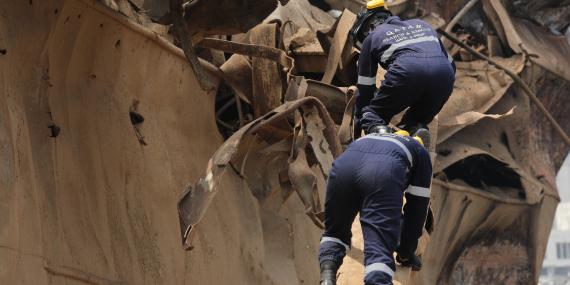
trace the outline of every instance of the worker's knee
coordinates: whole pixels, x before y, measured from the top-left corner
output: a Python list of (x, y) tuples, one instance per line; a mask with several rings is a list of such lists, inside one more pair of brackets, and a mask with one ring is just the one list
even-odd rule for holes
[(393, 283), (392, 281), (394, 272), (391, 268), (384, 264), (380, 263), (372, 263), (374, 264), (367, 265), (365, 269), (365, 273), (364, 282), (367, 285), (392, 285)]

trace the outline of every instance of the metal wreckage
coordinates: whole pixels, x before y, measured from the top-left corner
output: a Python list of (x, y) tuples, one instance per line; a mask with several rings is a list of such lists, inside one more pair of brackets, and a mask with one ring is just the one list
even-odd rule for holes
[[(318, 284), (317, 252), (322, 224), (324, 189), (331, 163), (351, 140), (357, 54), (347, 36), (362, 2), (357, 0), (327, 1), (332, 8), (343, 12), (333, 16), (303, 0), (213, 1), (153, 0), (33, 0), (0, 2), (0, 67), (2, 96), (0, 102), (0, 195), (0, 269), (0, 284)], [(419, 248), (425, 265), (419, 273), (399, 268), (395, 281), (404, 284), (524, 284), (537, 283), (558, 198), (554, 176), (568, 150), (570, 69), (570, 44), (563, 35), (569, 4), (558, 1), (396, 1), (387, 2), (402, 17), (421, 17), (439, 30), (458, 67), (454, 93), (431, 127), (437, 145), (430, 150), (435, 162), (430, 216)], [(339, 278), (339, 284), (361, 284), (361, 242), (356, 233), (353, 248)], [(179, 249), (179, 231), (186, 250)]]

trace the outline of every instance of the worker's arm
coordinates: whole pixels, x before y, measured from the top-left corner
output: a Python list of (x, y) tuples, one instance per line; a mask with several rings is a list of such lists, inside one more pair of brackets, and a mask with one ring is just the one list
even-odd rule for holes
[[(358, 93), (356, 94), (355, 111), (356, 125), (359, 126), (362, 115), (362, 109), (369, 104), (373, 97), (376, 89), (376, 75), (378, 66), (378, 62), (373, 53), (372, 40), (371, 35), (364, 40), (358, 61), (358, 83), (357, 81)], [(357, 130), (358, 135), (361, 130)]]
[(417, 156), (412, 169), (409, 186), (406, 190), (405, 196), (406, 198), (406, 203), (404, 207), (404, 220), (401, 237), (400, 246), (398, 250), (399, 254), (405, 257), (409, 257), (415, 253), (418, 244), (418, 240), (422, 233), (428, 210), (430, 198), (430, 187), (432, 175), (432, 166), (429, 154), (425, 148), (418, 146)]

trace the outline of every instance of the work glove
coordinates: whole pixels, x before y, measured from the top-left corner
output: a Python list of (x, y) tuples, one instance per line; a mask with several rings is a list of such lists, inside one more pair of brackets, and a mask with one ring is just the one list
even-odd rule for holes
[(420, 270), (422, 266), (422, 262), (420, 258), (415, 254), (413, 254), (409, 257), (404, 257), (397, 253), (396, 260), (401, 266), (406, 267), (411, 267), (413, 271), (418, 271)]

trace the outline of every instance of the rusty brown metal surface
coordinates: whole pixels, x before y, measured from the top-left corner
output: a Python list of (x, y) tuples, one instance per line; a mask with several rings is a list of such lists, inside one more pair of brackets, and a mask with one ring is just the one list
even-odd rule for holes
[(307, 108), (311, 111), (311, 115), (305, 111), (299, 116), (295, 127), (284, 132), (285, 136), (279, 138), (271, 137), (269, 141), (282, 140), (292, 135), (293, 139), (289, 161), (289, 179), (293, 189), (297, 192), (305, 207), (307, 215), (318, 225), (322, 227), (322, 208), (318, 194), (316, 178), (311, 170), (305, 151), (309, 144), (308, 140), (310, 136), (314, 142), (327, 142), (324, 146), (320, 143), (317, 149), (312, 145), (312, 152), (329, 158), (317, 160), (321, 166), (321, 175), (326, 176), (329, 172), (324, 172), (332, 162), (332, 157), (340, 154), (341, 148), (334, 128), (334, 124), (323, 104), (313, 97), (305, 97), (300, 99), (286, 103), (246, 125), (226, 141), (211, 158), (205, 177), (198, 180), (193, 186), (189, 187), (179, 202), (178, 205), (182, 235), (186, 248), (190, 249), (191, 240), (194, 229), (204, 215), (212, 200), (220, 189), (218, 183), (226, 171), (235, 171), (239, 174), (247, 162), (247, 153), (252, 150), (242, 146), (242, 141), (249, 139), (264, 139), (261, 130), (277, 124), (291, 114)]
[[(318, 284), (318, 266), (314, 260), (323, 224), (324, 189), (332, 161), (352, 139), (352, 117), (356, 80), (352, 75), (357, 54), (346, 40), (350, 11), (338, 21), (303, 0), (277, 1), (231, 1), (157, 2), (149, 0), (48, 0), (0, 3), (7, 25), (0, 25), (0, 83), (0, 167), (0, 215), (5, 218), (0, 224), (0, 267), (14, 269), (0, 272), (0, 284), (15, 284), (61, 284), (77, 282), (99, 284)], [(552, 129), (516, 84), (502, 71), (464, 54), (456, 54), (457, 78), (452, 97), (430, 127), (433, 134), (434, 181), (432, 187), (433, 219), (419, 244), (424, 266), (420, 273), (398, 268), (397, 281), (401, 284), (536, 284), (558, 198), (553, 176), (569, 148), (551, 135)], [(465, 15), (474, 18), (488, 16), (487, 29), (497, 31), (493, 49), (464, 30), (461, 38), (482, 52), (506, 56), (492, 58), (514, 71), (530, 85), (563, 128), (569, 131), (568, 101), (567, 46), (544, 28), (513, 16), (511, 8), (496, 1), (483, 0), (483, 11), (476, 6)], [(466, 1), (423, 1), (423, 10), (417, 10), (413, 1), (401, 1), (402, 15), (420, 15), (435, 27), (442, 27)], [(352, 247), (341, 270), (339, 285), (361, 284), (363, 244), (356, 225)], [(223, 83), (230, 103), (222, 102), (223, 108), (237, 111), (242, 127), (225, 140), (216, 130), (216, 121), (224, 123), (216, 96)], [(352, 12), (363, 1), (335, 1)], [(129, 110), (146, 118), (134, 128), (129, 118)], [(46, 125), (59, 126), (60, 135), (50, 137)], [(173, 3), (171, 14), (160, 16), (168, 3)], [(190, 253), (179, 249), (179, 236)], [(176, 40), (166, 32), (173, 27)], [(145, 146), (137, 140), (144, 136)]]
[(218, 0), (214, 1), (196, 0), (188, 2), (189, 4), (185, 5), (184, 16), (190, 35), (198, 33), (205, 36), (210, 35), (217, 35), (236, 34), (246, 32), (258, 24), (272, 12), (278, 5), (278, 0), (240, 0), (236, 1), (230, 0)]
[[(422, 241), (422, 251), (428, 264), (419, 274), (403, 270), (396, 278), (405, 284), (446, 284), (465, 283), (466, 279), (482, 281), (499, 280), (503, 282), (525, 282), (535, 279), (539, 260), (546, 241), (544, 234), (533, 234), (504, 245), (483, 246), (490, 232), (501, 231), (506, 232), (499, 239), (504, 240), (520, 234), (515, 230), (520, 227), (531, 228), (541, 220), (553, 216), (548, 205), (557, 202), (556, 192), (533, 177), (529, 168), (512, 153), (512, 145), (505, 146), (503, 140), (517, 136), (506, 127), (513, 118), (524, 117), (525, 111), (517, 108), (521, 103), (513, 102), (510, 96), (505, 97), (512, 88), (512, 79), (503, 72), (489, 66), (486, 62), (469, 60), (469, 62), (457, 62), (458, 70), (456, 86), (452, 97), (439, 116), (439, 126), (434, 126), (431, 130), (437, 130), (438, 152), (435, 171), (438, 177), (434, 183), (434, 225), (431, 237)], [(327, 65), (322, 71), (324, 75), (321, 83), (295, 76), (290, 77), (289, 87), (283, 94), (283, 101), (297, 100), (306, 96), (313, 96), (322, 101), (336, 124), (340, 125), (338, 134), (339, 142), (346, 146), (352, 136), (351, 126), (353, 95), (351, 89), (338, 88), (329, 84), (334, 76), (343, 74), (342, 65), (355, 64), (341, 58), (346, 57), (346, 27), (350, 27), (350, 12), (346, 11), (344, 16), (328, 30), (317, 31), (316, 36), (324, 53), (328, 55)], [(307, 133), (308, 126), (299, 123), (306, 117), (307, 108), (300, 108), (303, 114), (289, 115), (288, 119), (296, 122), (292, 132), (292, 152), (289, 162), (288, 178), (282, 175), (282, 180), (291, 182), (313, 221), (320, 226), (318, 220), (320, 205), (316, 196), (316, 180), (310, 167), (305, 149), (310, 145)], [(514, 181), (520, 181), (520, 186), (475, 186), (453, 176), (458, 164), (465, 163), (482, 156), (491, 163), (503, 164), (506, 169), (511, 169)], [(298, 55), (303, 55), (303, 46), (311, 53), (323, 57), (319, 48), (304, 46), (303, 41), (315, 44), (308, 29), (293, 35), (290, 46), (296, 59), (307, 61)], [(476, 254), (479, 250), (490, 252), (505, 248), (522, 254), (511, 260), (504, 260), (499, 267), (484, 267), (484, 256)], [(524, 70), (524, 56), (515, 56), (508, 58), (495, 58), (519, 74)], [(443, 20), (432, 13), (422, 16), (436, 28), (443, 26)], [(513, 211), (513, 206), (521, 213), (527, 213), (531, 209), (541, 209), (521, 218), (514, 217), (502, 218)], [(497, 271), (494, 275), (484, 277), (477, 274), (481, 268)], [(496, 215), (496, 223), (484, 223), (488, 215)], [(477, 136), (478, 131), (491, 135), (486, 139)], [(321, 166), (329, 164), (332, 160), (320, 158)], [(447, 192), (467, 195), (458, 200), (456, 195)], [(345, 268), (343, 274), (351, 274), (351, 269)], [(455, 222), (442, 217), (456, 217)], [(452, 175), (453, 180), (447, 181), (446, 175)], [(527, 270), (524, 274), (512, 273)], [(270, 140), (280, 140), (273, 135)], [(448, 251), (440, 250), (443, 245)], [(466, 132), (466, 129), (480, 130)], [(303, 66), (302, 71), (310, 70)], [(297, 189), (309, 189), (302, 192)], [(547, 221), (544, 227), (550, 227)], [(528, 256), (525, 252), (534, 252)]]
[(565, 79), (570, 81), (570, 49), (570, 44), (564, 36), (551, 34), (546, 28), (538, 26), (528, 21), (512, 17), (500, 1), (496, 0), (483, 0), (486, 13), (491, 15), (490, 18), (500, 20), (493, 25), (499, 26), (504, 34), (503, 40), (507, 42), (511, 49), (518, 53), (526, 53), (534, 55), (530, 59), (537, 64)]
[[(287, 83), (287, 76), (282, 67), (278, 63), (268, 59), (252, 57), (253, 99), (254, 103), (253, 108), (254, 117), (259, 117), (277, 107), (282, 103), (282, 94)], [(258, 46), (267, 46), (275, 48), (280, 44), (281, 37), (280, 30), (280, 23), (272, 23), (270, 24), (262, 24), (257, 26), (250, 31), (250, 39), (252, 43)]]
[(348, 10), (344, 10), (342, 15), (337, 26), (330, 49), (328, 53), (328, 57), (326, 66), (323, 77), (321, 81), (324, 83), (330, 84), (341, 62), (341, 57), (345, 49), (353, 50), (352, 44), (347, 44), (348, 36), (353, 24), (356, 20), (356, 15)]

